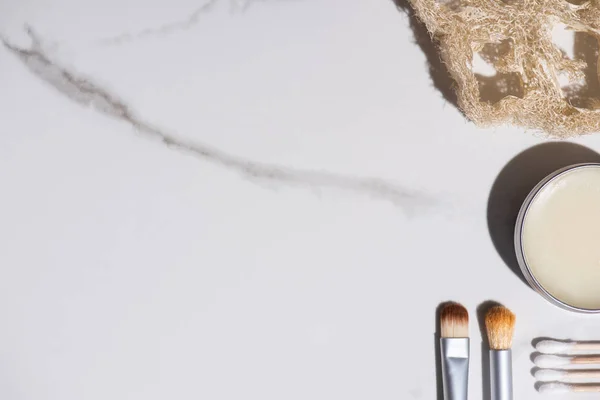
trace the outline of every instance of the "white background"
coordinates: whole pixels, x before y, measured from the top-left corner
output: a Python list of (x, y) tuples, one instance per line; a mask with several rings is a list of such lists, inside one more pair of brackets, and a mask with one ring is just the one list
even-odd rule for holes
[[(183, 139), (205, 144), (246, 162), (310, 172), (308, 181), (256, 179), (227, 166), (168, 147), (139, 133), (129, 124), (73, 102), (30, 70), (5, 47), (0, 50), (0, 398), (9, 400), (206, 399), (328, 399), (436, 399), (435, 312), (440, 301), (459, 300), (471, 311), (471, 399), (483, 399), (481, 344), (475, 309), (485, 300), (501, 301), (518, 315), (514, 352), (515, 399), (536, 397), (531, 370), (532, 339), (541, 336), (599, 339), (599, 317), (575, 315), (551, 306), (519, 280), (497, 253), (488, 229), (488, 201), (495, 178), (516, 154), (545, 140), (517, 128), (480, 129), (471, 124), (432, 85), (425, 56), (415, 41), (407, 16), (388, 0), (267, 0), (247, 4), (219, 0), (190, 26), (159, 27), (188, 18), (203, 3), (153, 0), (5, 0), (0, 3), (0, 34), (16, 46), (29, 47), (24, 25), (28, 24), (39, 34), (53, 59), (121, 97), (141, 118)], [(600, 151), (600, 137), (588, 136), (576, 142)], [(409, 195), (390, 202), (389, 187)], [(363, 184), (377, 178), (382, 190)], [(133, 36), (105, 41), (129, 32)]]

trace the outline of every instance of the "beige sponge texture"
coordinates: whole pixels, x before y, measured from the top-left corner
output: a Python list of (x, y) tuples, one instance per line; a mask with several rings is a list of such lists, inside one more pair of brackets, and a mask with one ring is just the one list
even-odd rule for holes
[[(600, 88), (598, 74), (598, 39), (600, 35), (600, 0), (590, 0), (577, 4), (561, 0), (409, 0), (416, 14), (439, 45), (440, 55), (456, 84), (458, 105), (469, 119), (481, 126), (487, 126), (508, 123), (543, 132), (554, 137), (563, 138), (600, 131)], [(579, 47), (588, 46), (571, 58), (552, 41), (552, 32), (558, 26), (574, 32)], [(473, 57), (479, 57), (497, 70), (494, 76), (484, 76), (473, 71)]]

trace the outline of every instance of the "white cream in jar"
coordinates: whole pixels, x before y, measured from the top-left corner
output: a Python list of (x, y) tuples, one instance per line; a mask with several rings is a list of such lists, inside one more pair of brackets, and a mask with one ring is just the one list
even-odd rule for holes
[(540, 286), (553, 297), (566, 305), (585, 310), (600, 310), (600, 165), (585, 165), (568, 170), (551, 179), (535, 194), (527, 209), (522, 222), (521, 240), (522, 254), (530, 273)]

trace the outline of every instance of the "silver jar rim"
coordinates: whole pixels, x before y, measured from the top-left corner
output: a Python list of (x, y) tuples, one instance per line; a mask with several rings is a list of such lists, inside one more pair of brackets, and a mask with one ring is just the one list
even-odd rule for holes
[(600, 167), (600, 163), (581, 163), (568, 166), (555, 171), (544, 178), (533, 188), (525, 199), (518, 214), (516, 222), (514, 236), (515, 252), (519, 266), (524, 277), (532, 288), (548, 301), (555, 305), (567, 310), (576, 312), (589, 314), (600, 313), (600, 308), (596, 309), (591, 309), (576, 307), (564, 302), (550, 294), (539, 282), (535, 277), (528, 265), (525, 256), (523, 246), (523, 225), (529, 211), (530, 206), (540, 192), (549, 184), (554, 180), (568, 172), (578, 169), (592, 167)]

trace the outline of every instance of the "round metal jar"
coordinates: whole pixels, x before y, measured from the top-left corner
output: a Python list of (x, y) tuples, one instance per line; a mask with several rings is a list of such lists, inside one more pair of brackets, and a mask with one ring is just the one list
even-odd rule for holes
[(581, 168), (594, 167), (600, 167), (600, 163), (584, 163), (568, 166), (560, 169), (550, 174), (536, 185), (527, 196), (521, 207), (517, 217), (514, 236), (515, 249), (517, 260), (524, 277), (532, 288), (547, 300), (555, 305), (567, 310), (582, 313), (600, 313), (600, 309), (589, 309), (576, 307), (566, 303), (555, 297), (546, 290), (536, 279), (527, 263), (523, 246), (523, 228), (530, 206), (536, 198), (537, 195), (550, 183), (565, 173)]

